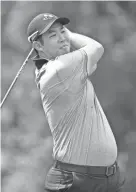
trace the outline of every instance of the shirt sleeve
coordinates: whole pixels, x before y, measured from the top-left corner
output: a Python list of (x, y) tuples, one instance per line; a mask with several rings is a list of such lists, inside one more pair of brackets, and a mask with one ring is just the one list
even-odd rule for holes
[(90, 75), (96, 70), (98, 61), (99, 61), (102, 56), (104, 52), (104, 49), (102, 45), (100, 44), (99, 44), (96, 46), (94, 45), (93, 49), (92, 46), (88, 44), (88, 45), (85, 46), (80, 49), (81, 50), (85, 52), (87, 56), (88, 60), (87, 58), (87, 70), (88, 76)]
[(84, 50), (80, 49), (75, 51), (74, 51), (67, 54), (63, 55), (59, 57), (58, 56), (57, 66), (56, 64), (56, 69), (59, 75), (62, 80), (66, 78), (73, 77), (71, 76), (76, 75), (78, 74), (83, 77), (86, 78), (87, 78), (87, 57), (88, 59), (86, 52)]

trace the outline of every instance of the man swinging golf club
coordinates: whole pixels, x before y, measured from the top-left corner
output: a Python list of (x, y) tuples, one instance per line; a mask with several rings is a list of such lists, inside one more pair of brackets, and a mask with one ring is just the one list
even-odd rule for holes
[(65, 25), (70, 22), (68, 18), (61, 17), (61, 18), (49, 13), (44, 13), (36, 16), (30, 23), (27, 30), (28, 35), (28, 39), (36, 53), (34, 60), (36, 67), (36, 82), (40, 92), (44, 111), (50, 127), (53, 139), (53, 157), (55, 162), (48, 172), (45, 184), (45, 190), (52, 192), (66, 191), (73, 192), (112, 192), (121, 191), (124, 181), (120, 173), (120, 170), (117, 163), (117, 147), (115, 139), (110, 126), (96, 95), (92, 84), (88, 77), (95, 71), (98, 62), (104, 53), (104, 49), (102, 45), (96, 41), (83, 35), (71, 32)]

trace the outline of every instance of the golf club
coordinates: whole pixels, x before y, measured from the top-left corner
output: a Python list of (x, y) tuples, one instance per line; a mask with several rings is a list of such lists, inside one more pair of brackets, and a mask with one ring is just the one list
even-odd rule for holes
[(5, 101), (11, 90), (16, 82), (18, 78), (21, 73), (21, 72), (27, 63), (29, 59), (29, 58), (31, 55), (34, 49), (35, 48), (32, 48), (28, 55), (23, 63), (21, 67), (17, 73), (17, 74), (14, 79), (10, 86), (3, 99), (0, 105), (0, 107), (1, 109)]

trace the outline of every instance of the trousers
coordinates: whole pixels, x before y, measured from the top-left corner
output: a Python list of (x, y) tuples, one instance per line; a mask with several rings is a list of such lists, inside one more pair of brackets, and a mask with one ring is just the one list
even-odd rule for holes
[[(54, 164), (50, 169), (47, 174), (45, 184), (45, 191), (48, 192), (122, 192), (125, 181), (125, 176), (120, 170), (119, 166), (117, 164), (116, 172), (115, 172), (112, 174), (111, 175), (99, 174), (99, 168), (97, 169), (97, 173), (88, 173), (78, 172), (78, 168), (76, 172), (76, 165), (74, 171), (70, 171), (67, 169), (67, 163), (62, 169), (61, 166), (57, 167), (56, 168), (56, 164)], [(66, 169), (63, 168), (65, 168), (66, 166)]]

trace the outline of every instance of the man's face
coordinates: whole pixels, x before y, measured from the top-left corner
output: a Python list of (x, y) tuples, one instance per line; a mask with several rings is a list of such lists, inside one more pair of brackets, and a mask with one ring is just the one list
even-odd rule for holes
[(42, 48), (44, 50), (42, 50), (49, 59), (53, 59), (56, 58), (56, 57), (70, 52), (70, 40), (68, 35), (65, 29), (65, 28), (62, 24), (58, 23), (54, 23), (50, 28), (44, 35), (43, 33), (43, 39), (44, 45), (43, 43)]

